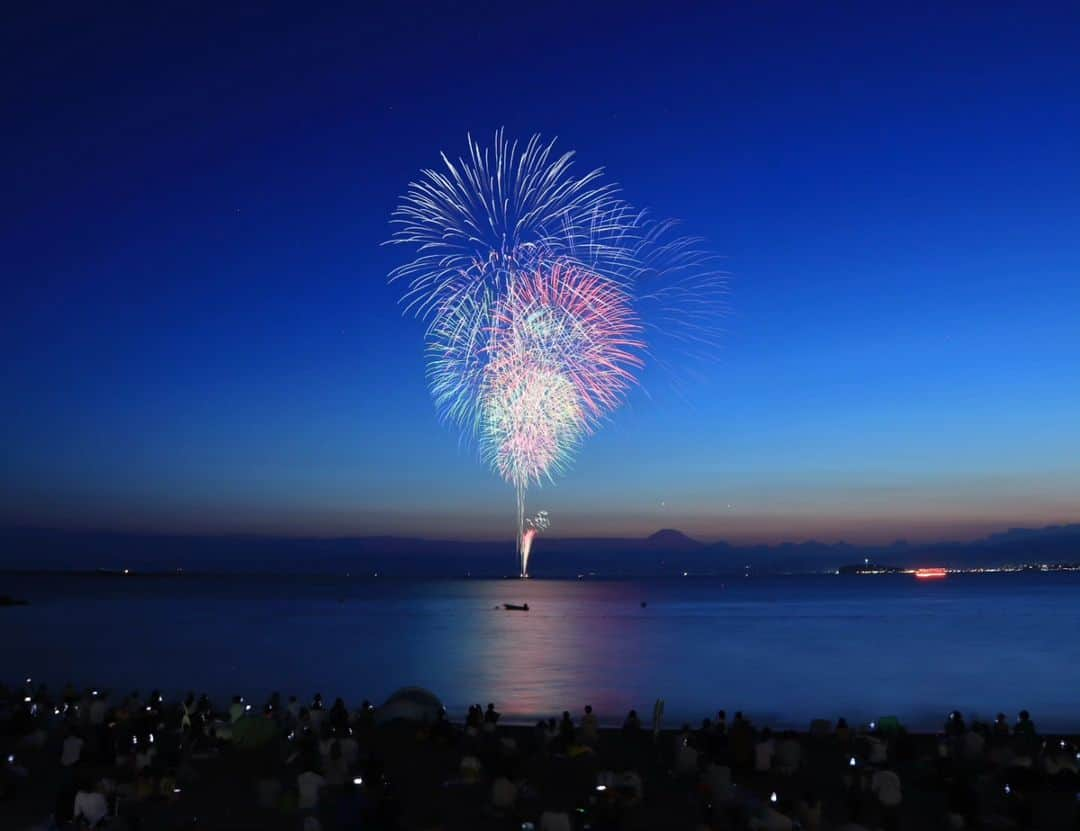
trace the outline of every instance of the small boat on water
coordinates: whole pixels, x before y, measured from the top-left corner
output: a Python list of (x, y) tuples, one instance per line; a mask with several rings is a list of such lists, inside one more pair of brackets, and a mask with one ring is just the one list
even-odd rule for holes
[(529, 607), (527, 603), (519, 605), (516, 604), (504, 603), (503, 606), (504, 609), (510, 611), (529, 611)]

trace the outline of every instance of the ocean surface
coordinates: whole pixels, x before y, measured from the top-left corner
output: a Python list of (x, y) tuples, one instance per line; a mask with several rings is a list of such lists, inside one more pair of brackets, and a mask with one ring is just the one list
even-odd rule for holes
[[(605, 581), (418, 580), (273, 577), (128, 577), (0, 575), (0, 593), (25, 597), (31, 606), (0, 609), (0, 674), (8, 684), (29, 675), (57, 688), (67, 681), (115, 690), (207, 691), (218, 698), (240, 693), (260, 702), (272, 691), (380, 702), (399, 686), (418, 685), (432, 689), (456, 716), (471, 703), (494, 702), (509, 720), (526, 720), (592, 705), (606, 722), (618, 722), (631, 707), (648, 717), (658, 696), (666, 700), (667, 723), (713, 716), (718, 708), (746, 711), (762, 724), (803, 727), (815, 716), (864, 721), (893, 714), (916, 728), (937, 728), (951, 708), (988, 717), (1028, 708), (1042, 729), (1080, 731), (1080, 574), (953, 575), (940, 581), (919, 581), (910, 576), (813, 576)], [(529, 603), (528, 613), (495, 609), (503, 602)]]

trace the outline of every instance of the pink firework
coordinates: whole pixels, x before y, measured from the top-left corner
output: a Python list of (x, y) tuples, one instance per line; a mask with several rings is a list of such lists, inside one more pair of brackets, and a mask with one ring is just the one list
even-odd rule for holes
[(557, 262), (515, 275), (504, 297), (494, 306), (489, 343), (489, 368), (497, 375), (509, 370), (520, 378), (522, 363), (542, 372), (554, 372), (571, 382), (587, 420), (584, 426), (591, 431), (606, 414), (618, 406), (635, 379), (633, 372), (642, 365), (643, 342), (639, 338), (641, 329), (627, 293), (614, 282), (574, 264)]
[(522, 491), (531, 482), (539, 482), (563, 468), (584, 434), (586, 418), (573, 383), (566, 375), (542, 366), (526, 355), (501, 355), (497, 363), (489, 364), (482, 408), (481, 447), (495, 469), (510, 483)]
[(524, 492), (528, 485), (551, 477), (567, 465), (574, 449), (621, 401), (634, 381), (634, 370), (641, 366), (639, 326), (626, 291), (610, 281), (574, 264), (556, 262), (513, 274), (504, 294), (493, 303), (484, 351), (486, 359), (479, 398), (481, 446), (485, 456), (517, 492), (520, 559), (524, 576), (531, 541), (524, 529)]

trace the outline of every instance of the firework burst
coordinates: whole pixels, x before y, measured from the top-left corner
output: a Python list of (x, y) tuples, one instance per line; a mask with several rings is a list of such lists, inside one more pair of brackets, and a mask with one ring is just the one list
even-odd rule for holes
[[(640, 352), (645, 346), (636, 336), (641, 330), (627, 294), (619, 286), (581, 268), (556, 262), (516, 276), (492, 311), (488, 339), (488, 373), (496, 390), (502, 380), (513, 384), (529, 376), (543, 377), (551, 387), (569, 385), (583, 432), (592, 432), (606, 414), (618, 406), (634, 380), (633, 370), (642, 366)], [(486, 389), (482, 387), (480, 401), (484, 402)], [(518, 477), (507, 477), (517, 485)]]
[(395, 229), (389, 243), (413, 246), (416, 257), (391, 271), (390, 280), (405, 282), (404, 306), (427, 320), (428, 379), (440, 415), (479, 445), (482, 457), (516, 490), (518, 527), (517, 544), (521, 576), (526, 576), (529, 547), (537, 526), (526, 533), (525, 490), (566, 470), (579, 444), (623, 402), (644, 362), (645, 336), (706, 350), (715, 343), (715, 320), (721, 284), (695, 240), (671, 236), (672, 223), (652, 221), (620, 198), (617, 187), (603, 182), (600, 169), (575, 176), (571, 153), (557, 154), (536, 135), (520, 148), (498, 132), (490, 150), (469, 139), (467, 155), (455, 162), (443, 155), (444, 170), (425, 170), (409, 187), (391, 218)]

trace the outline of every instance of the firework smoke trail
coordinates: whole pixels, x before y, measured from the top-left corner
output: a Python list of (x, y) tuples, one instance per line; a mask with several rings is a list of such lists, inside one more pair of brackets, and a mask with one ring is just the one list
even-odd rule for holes
[(715, 315), (723, 286), (695, 239), (671, 237), (673, 223), (653, 221), (620, 197), (616, 185), (602, 182), (601, 170), (574, 175), (571, 152), (557, 154), (536, 135), (521, 147), (498, 131), (490, 150), (469, 138), (467, 155), (455, 162), (443, 155), (444, 170), (427, 169), (409, 187), (392, 216), (392, 243), (415, 248), (414, 258), (391, 271), (390, 280), (406, 282), (403, 305), (427, 321), (428, 378), (438, 412), (468, 440), (475, 440), (485, 461), (514, 487), (517, 500), (517, 550), (522, 577), (526, 574), (532, 535), (526, 530), (525, 489), (564, 472), (579, 444), (621, 404), (643, 364), (646, 334), (652, 343), (667, 341), (707, 354), (716, 342)]
[(535, 538), (540, 532), (548, 529), (550, 525), (547, 511), (540, 510), (536, 516), (525, 521), (526, 527), (520, 541), (521, 576), (527, 577), (528, 571), (528, 561), (530, 556), (532, 544)]

